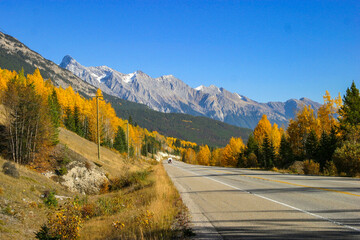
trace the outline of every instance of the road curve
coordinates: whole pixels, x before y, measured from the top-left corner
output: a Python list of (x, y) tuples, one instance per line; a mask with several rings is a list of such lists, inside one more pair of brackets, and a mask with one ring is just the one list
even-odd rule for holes
[(283, 174), (273, 172), (231, 168), (211, 167), (186, 164), (175, 160), (172, 164), (164, 163), (165, 168), (191, 212), (193, 228), (197, 234), (196, 239), (360, 239), (360, 179), (332, 177), (310, 176)]

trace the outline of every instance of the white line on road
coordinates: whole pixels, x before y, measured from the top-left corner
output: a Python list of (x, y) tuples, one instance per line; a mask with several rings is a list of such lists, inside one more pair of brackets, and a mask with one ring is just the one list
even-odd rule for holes
[(251, 192), (245, 190), (231, 185), (218, 180), (211, 177), (206, 176), (202, 176), (201, 174), (185, 169), (181, 167), (177, 166), (176, 167), (193, 174), (196, 175), (206, 178), (237, 190), (248, 193), (267, 200), (284, 206), (301, 212), (315, 217), (343, 227), (349, 229), (359, 232), (360, 232), (360, 229), (341, 223), (325, 217), (315, 214), (299, 208), (295, 207), (279, 201)]

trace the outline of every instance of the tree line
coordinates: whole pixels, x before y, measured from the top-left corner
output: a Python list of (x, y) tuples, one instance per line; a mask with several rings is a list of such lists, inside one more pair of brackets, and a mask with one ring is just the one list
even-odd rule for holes
[(216, 148), (210, 149), (207, 145), (196, 148), (187, 146), (176, 148), (181, 155), (184, 162), (195, 164), (232, 167), (262, 168), (266, 169), (279, 168), (286, 169), (291, 167), (294, 162), (302, 163), (304, 172), (310, 174), (338, 175), (347, 176), (355, 176), (360, 174), (360, 97), (359, 92), (354, 81), (342, 99), (340, 95), (333, 99), (327, 90), (323, 97), (324, 103), (316, 112), (309, 106), (305, 106), (297, 112), (295, 118), (290, 120), (287, 128), (279, 127), (275, 122), (273, 126), (264, 114), (245, 145), (241, 138), (231, 138), (228, 145), (223, 148)]

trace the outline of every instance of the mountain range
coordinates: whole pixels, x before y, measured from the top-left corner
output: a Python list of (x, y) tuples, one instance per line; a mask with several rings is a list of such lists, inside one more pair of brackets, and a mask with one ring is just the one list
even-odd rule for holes
[(237, 93), (233, 93), (225, 89), (212, 85), (208, 87), (202, 85), (196, 88), (192, 88), (181, 80), (171, 75), (167, 75), (156, 78), (153, 78), (141, 71), (125, 74), (106, 66), (90, 67), (86, 67), (82, 65), (69, 55), (66, 55), (62, 61), (60, 67), (67, 69), (86, 82), (101, 89), (107, 93), (129, 101), (144, 104), (154, 110), (166, 113), (184, 113), (196, 116), (204, 116), (230, 124), (237, 126), (254, 129), (261, 117), (265, 113), (270, 121), (279, 125), (287, 125), (289, 119), (294, 118), (296, 112), (305, 105), (309, 105), (316, 110), (322, 105), (307, 98), (295, 99), (291, 99), (284, 102), (275, 102), (261, 103), (257, 102)]
[[(118, 116), (125, 119), (132, 117), (133, 121), (150, 131), (157, 131), (164, 135), (215, 147), (222, 147), (226, 145), (231, 137), (242, 137), (245, 142), (252, 130), (246, 129), (208, 118), (184, 114), (172, 113), (162, 113), (151, 109), (145, 105), (125, 100), (109, 94), (114, 94), (112, 90), (103, 88), (105, 102), (110, 102), (114, 108)], [(50, 79), (55, 86), (59, 86), (63, 88), (70, 86), (77, 92), (87, 98), (95, 96), (96, 91), (99, 86), (100, 82), (95, 82), (94, 86), (84, 81), (75, 75), (70, 71), (60, 67), (53, 62), (44, 58), (38, 53), (32, 50), (17, 39), (0, 31), (0, 68), (11, 70), (19, 71), (23, 69), (25, 74), (32, 74), (38, 67), (44, 79)]]

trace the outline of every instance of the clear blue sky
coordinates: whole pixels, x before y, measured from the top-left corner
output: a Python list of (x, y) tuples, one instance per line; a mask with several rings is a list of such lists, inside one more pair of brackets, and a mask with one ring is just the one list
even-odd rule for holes
[(360, 88), (360, 1), (332, 0), (324, 1), (296, 0), (276, 1), (202, 1), (170, 0), (166, 1), (136, 0), (122, 1), (68, 1), (62, 0), (32, 1), (0, 0), (0, 30), (15, 37), (46, 58), (59, 64), (63, 57), (68, 54), (85, 66), (93, 66), (106, 65), (124, 73), (128, 73), (141, 70), (153, 77), (170, 74), (179, 78), (192, 87), (215, 85), (246, 96), (260, 102), (277, 101), (305, 97), (321, 102), (325, 90), (329, 90), (332, 96), (341, 91), (342, 96), (353, 80)]

